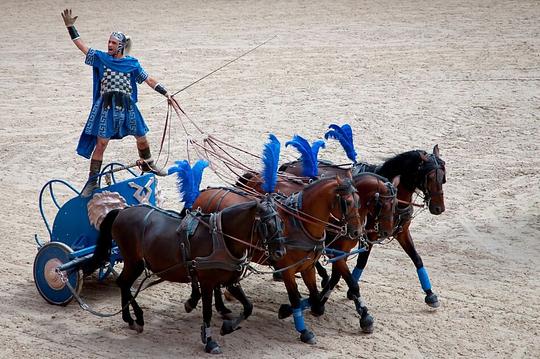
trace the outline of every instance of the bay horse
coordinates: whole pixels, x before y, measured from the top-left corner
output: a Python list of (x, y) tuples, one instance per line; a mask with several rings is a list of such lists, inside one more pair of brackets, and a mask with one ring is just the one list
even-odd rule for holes
[[(394, 213), (397, 203), (397, 188), (400, 180), (399, 176), (395, 177), (392, 184), (385, 178), (373, 173), (362, 173), (353, 176), (353, 182), (360, 199), (358, 211), (359, 217), (362, 223), (368, 222), (373, 224), (369, 232), (375, 232), (380, 236), (386, 237), (394, 231)], [(329, 298), (331, 293), (341, 278), (345, 280), (349, 288), (346, 296), (354, 302), (356, 310), (360, 317), (360, 325), (364, 333), (372, 333), (374, 320), (369, 313), (366, 304), (361, 299), (358, 283), (353, 277), (347, 265), (348, 254), (359, 242), (360, 236), (351, 236), (329, 229), (326, 238), (326, 253), (332, 257), (332, 277), (323, 282), (323, 289), (321, 293), (321, 302), (323, 306)], [(286, 195), (301, 190), (305, 184), (302, 180), (282, 173), (277, 181), (276, 190)], [(262, 179), (256, 172), (250, 172), (241, 176), (237, 185), (252, 188), (262, 193)], [(282, 305), (280, 309), (280, 317), (284, 318), (293, 314), (290, 306)], [(347, 176), (349, 171), (335, 166), (336, 171), (330, 175)], [(319, 262), (315, 263), (317, 271), (321, 271), (328, 277), (323, 266)], [(330, 176), (328, 172), (323, 171), (322, 175)], [(366, 236), (368, 232), (363, 232), (362, 237)], [(362, 241), (366, 247), (368, 245), (366, 241)]]
[[(202, 295), (203, 309), (203, 323), (201, 331), (201, 337), (207, 353), (222, 353), (219, 345), (212, 337), (210, 328), (212, 313), (212, 293), (215, 288), (225, 284), (231, 293), (243, 306), (243, 313), (235, 319), (222, 322), (221, 335), (227, 334), (237, 329), (240, 322), (249, 317), (252, 311), (252, 305), (241, 288), (239, 280), (248, 262), (247, 253), (253, 248), (270, 254), (275, 261), (285, 252), (281, 241), (283, 224), (277, 214), (273, 200), (268, 196), (262, 201), (252, 200), (235, 205), (213, 214), (203, 215), (187, 211), (184, 217), (161, 209), (145, 205), (117, 209), (108, 213), (100, 227), (100, 232), (92, 262), (84, 271), (88, 274), (103, 264), (109, 256), (113, 239), (117, 244), (124, 262), (124, 267), (116, 282), (121, 290), (122, 318), (132, 329), (142, 333), (144, 324), (143, 312), (131, 292), (131, 285), (147, 268), (163, 281), (191, 283), (195, 297)], [(131, 317), (129, 306), (133, 309), (135, 320)]]
[[(428, 207), (431, 214), (440, 215), (445, 211), (443, 185), (446, 181), (446, 175), (445, 162), (441, 159), (438, 145), (435, 145), (431, 154), (421, 150), (408, 151), (397, 155), (387, 160), (382, 165), (373, 165), (365, 163), (353, 163), (353, 174), (364, 172), (373, 172), (391, 180), (397, 176), (401, 177), (397, 195), (399, 203), (396, 210), (395, 227), (391, 234), (398, 242), (414, 263), (421, 286), (425, 294), (425, 303), (432, 308), (437, 308), (441, 305), (437, 296), (433, 291), (427, 271), (420, 256), (416, 250), (409, 228), (413, 217), (413, 196), (418, 189), (424, 196), (424, 204)], [(372, 248), (369, 244), (367, 251), (359, 254), (356, 265), (353, 271), (353, 276), (356, 281), (360, 280), (363, 271), (367, 263)], [(300, 160), (282, 165), (279, 169), (297, 176), (302, 176), (302, 166)], [(343, 171), (342, 167), (329, 164), (328, 162), (320, 162), (319, 167), (319, 172), (325, 175), (334, 175)], [(369, 230), (375, 225), (369, 221), (366, 225), (370, 242), (375, 243), (385, 237)], [(324, 280), (328, 280), (328, 275), (323, 271), (318, 271)]]
[[(309, 299), (303, 301), (309, 302), (313, 314), (317, 316), (323, 314), (324, 308), (320, 303), (320, 298), (317, 286), (314, 265), (322, 253), (327, 228), (331, 217), (338, 218), (342, 224), (332, 226), (344, 233), (356, 237), (363, 226), (358, 215), (358, 203), (359, 199), (354, 186), (350, 179), (342, 179), (338, 177), (331, 177), (314, 181), (306, 186), (302, 185), (301, 190), (290, 196), (281, 198), (277, 210), (284, 223), (284, 229), (286, 253), (282, 258), (271, 262), (261, 261), (256, 249), (252, 258), (254, 262), (261, 264), (270, 264), (283, 274), (283, 279), (288, 295), (294, 316), (295, 328), (300, 334), (301, 341), (312, 345), (316, 342), (315, 335), (306, 326), (304, 322), (303, 310), (307, 307), (303, 302), (296, 283), (295, 274), (299, 272), (309, 291)], [(204, 212), (212, 212), (240, 202), (250, 201), (250, 196), (243, 194), (236, 189), (210, 188), (202, 191), (192, 207), (200, 209)]]

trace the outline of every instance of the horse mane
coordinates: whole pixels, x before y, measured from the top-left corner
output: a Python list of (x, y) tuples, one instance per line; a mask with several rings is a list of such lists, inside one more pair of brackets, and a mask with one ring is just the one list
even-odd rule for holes
[(253, 195), (249, 193), (240, 189), (241, 188), (233, 187), (217, 186), (215, 187), (208, 187), (205, 189), (203, 191), (211, 189), (217, 189), (226, 190), (230, 192), (234, 193), (238, 195), (251, 198), (252, 196)]
[[(247, 187), (248, 182), (254, 178), (255, 176), (256, 178), (257, 173), (253, 172), (245, 172), (247, 173), (242, 174), (237, 180), (234, 185), (236, 187), (244, 188)], [(220, 188), (222, 187), (217, 187)]]
[(353, 181), (362, 177), (368, 177), (366, 176), (374, 177), (384, 182), (390, 182), (389, 179), (379, 174), (371, 172), (360, 172), (362, 173), (355, 174), (353, 177)]
[[(308, 190), (316, 186), (321, 185), (321, 183), (336, 180), (336, 177), (324, 177), (313, 181), (306, 185), (303, 189), (304, 190)], [(342, 180), (344, 183), (340, 185), (336, 188), (336, 192), (343, 192), (347, 191), (348, 192), (352, 191), (353, 187), (353, 185), (350, 179), (348, 178), (343, 178)]]
[(377, 168), (376, 173), (385, 177), (392, 179), (401, 174), (401, 183), (407, 190), (414, 191), (416, 187), (416, 181), (418, 177), (422, 162), (423, 162), (421, 155), (427, 153), (421, 150), (411, 150), (394, 156), (394, 157), (388, 159), (381, 165)]
[(224, 208), (221, 212), (223, 215), (228, 213), (229, 212), (234, 211), (238, 211), (240, 212), (245, 210), (250, 209), (259, 205), (257, 201), (253, 200), (248, 202), (244, 202), (237, 204)]

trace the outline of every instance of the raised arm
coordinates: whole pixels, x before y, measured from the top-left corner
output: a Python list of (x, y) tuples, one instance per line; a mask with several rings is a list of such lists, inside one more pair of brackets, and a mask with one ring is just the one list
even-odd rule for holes
[(65, 9), (61, 14), (68, 31), (73, 42), (77, 47), (82, 52), (86, 55), (89, 49), (87, 45), (81, 39), (79, 34), (74, 25), (75, 21), (77, 20), (78, 16), (73, 17), (71, 9)]

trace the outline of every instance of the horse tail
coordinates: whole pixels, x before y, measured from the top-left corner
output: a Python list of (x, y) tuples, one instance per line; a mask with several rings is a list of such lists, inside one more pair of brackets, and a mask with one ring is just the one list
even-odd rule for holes
[(85, 276), (92, 273), (103, 265), (110, 258), (110, 254), (112, 247), (112, 227), (114, 222), (120, 211), (120, 209), (115, 209), (110, 211), (103, 220), (100, 226), (99, 236), (97, 240), (95, 249), (93, 255), (83, 267), (83, 271)]

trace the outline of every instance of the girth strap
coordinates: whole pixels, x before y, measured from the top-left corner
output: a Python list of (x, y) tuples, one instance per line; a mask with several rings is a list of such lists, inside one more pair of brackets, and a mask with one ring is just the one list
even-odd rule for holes
[(205, 270), (210, 269), (220, 269), (232, 271), (242, 271), (247, 262), (247, 250), (242, 258), (235, 258), (228, 249), (225, 243), (223, 235), (221, 219), (221, 211), (210, 216), (209, 222), (213, 245), (213, 251), (209, 256), (203, 257), (197, 257), (194, 259), (194, 263), (197, 269), (201, 269)]

